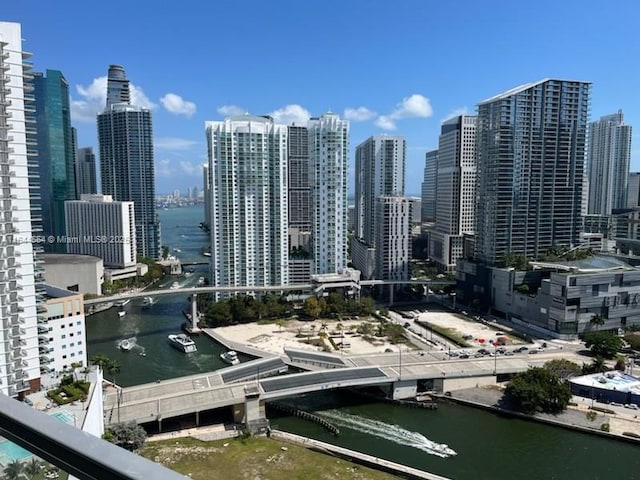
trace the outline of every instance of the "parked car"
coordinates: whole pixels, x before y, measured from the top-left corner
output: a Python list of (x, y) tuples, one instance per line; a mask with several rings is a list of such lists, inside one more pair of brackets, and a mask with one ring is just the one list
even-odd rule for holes
[(537, 354), (538, 352), (538, 350), (534, 349), (531, 350), (527, 353), (532, 354)]
[(639, 410), (640, 408), (638, 405), (634, 404), (624, 404), (625, 408), (636, 410)]
[(471, 357), (467, 354), (462, 354), (458, 357), (461, 359), (467, 359)]

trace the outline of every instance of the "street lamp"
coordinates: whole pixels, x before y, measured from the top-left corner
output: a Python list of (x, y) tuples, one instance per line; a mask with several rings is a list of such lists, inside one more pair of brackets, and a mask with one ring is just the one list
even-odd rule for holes
[(497, 375), (497, 345), (494, 341), (494, 375), (498, 376)]
[(450, 294), (452, 298), (452, 300), (453, 309), (455, 312), (456, 308), (456, 294), (457, 293), (453, 292)]

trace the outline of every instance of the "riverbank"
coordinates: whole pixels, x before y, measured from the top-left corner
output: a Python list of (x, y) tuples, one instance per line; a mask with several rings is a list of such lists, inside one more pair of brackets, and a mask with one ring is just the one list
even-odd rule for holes
[(300, 479), (329, 480), (341, 479), (348, 480), (398, 480), (397, 476), (376, 470), (287, 441), (263, 437), (242, 437), (211, 441), (204, 441), (194, 437), (148, 442), (138, 453), (144, 457), (161, 464), (194, 480), (209, 480), (215, 471), (215, 477), (227, 480), (259, 479), (264, 480)]
[[(488, 387), (478, 387), (451, 392), (445, 396), (438, 396), (442, 400), (446, 400), (461, 404), (480, 408), (524, 419), (541, 422), (560, 427), (624, 441), (640, 445), (640, 439), (625, 434), (640, 435), (640, 418), (632, 413), (618, 412), (614, 414), (598, 412), (589, 408), (589, 404), (582, 397), (574, 397), (570, 406), (563, 412), (556, 415), (540, 413), (528, 415), (498, 407), (504, 393), (500, 387), (492, 386)], [(602, 430), (602, 424), (609, 424), (609, 431)], [(590, 412), (594, 412), (595, 417), (586, 415)]]

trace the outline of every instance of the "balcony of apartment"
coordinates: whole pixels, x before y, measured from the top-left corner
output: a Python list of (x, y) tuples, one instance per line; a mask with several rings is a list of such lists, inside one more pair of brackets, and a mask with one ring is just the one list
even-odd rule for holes
[(54, 361), (53, 357), (47, 354), (40, 354), (39, 358), (41, 365), (46, 365), (50, 364)]
[(38, 334), (42, 334), (43, 335), (48, 333), (50, 328), (43, 325), (38, 325)]
[(48, 336), (39, 334), (38, 337), (38, 341), (39, 345), (49, 345), (49, 338)]

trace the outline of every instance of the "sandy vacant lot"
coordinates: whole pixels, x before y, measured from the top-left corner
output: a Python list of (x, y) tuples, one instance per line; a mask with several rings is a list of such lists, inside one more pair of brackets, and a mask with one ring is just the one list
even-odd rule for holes
[[(481, 346), (489, 344), (489, 340), (493, 340), (501, 336), (509, 338), (509, 344), (514, 344), (523, 343), (520, 339), (509, 334), (509, 332), (504, 330), (498, 330), (494, 327), (482, 323), (478, 321), (468, 319), (461, 315), (449, 312), (433, 311), (419, 313), (419, 320), (444, 328), (455, 330), (460, 336), (471, 335), (471, 339), (466, 340), (470, 345), (477, 346)], [(504, 335), (496, 335), (499, 331)]]
[[(284, 353), (284, 347), (322, 351), (323, 347), (312, 344), (323, 340), (317, 335), (322, 331), (326, 331), (329, 336), (333, 338), (335, 344), (339, 345), (343, 340), (345, 347), (342, 351), (349, 354), (359, 354), (383, 352), (387, 349), (397, 350), (397, 347), (379, 339), (374, 344), (364, 340), (361, 335), (356, 334), (356, 328), (364, 322), (369, 322), (375, 329), (379, 323), (373, 319), (358, 319), (360, 320), (342, 321), (318, 320), (314, 322), (293, 320), (286, 321), (281, 327), (275, 324), (259, 324), (253, 323), (216, 328), (216, 333), (233, 342), (242, 343), (254, 348), (279, 355)], [(338, 353), (327, 339), (323, 343), (334, 352)], [(338, 327), (339, 323), (343, 326), (341, 331)]]

